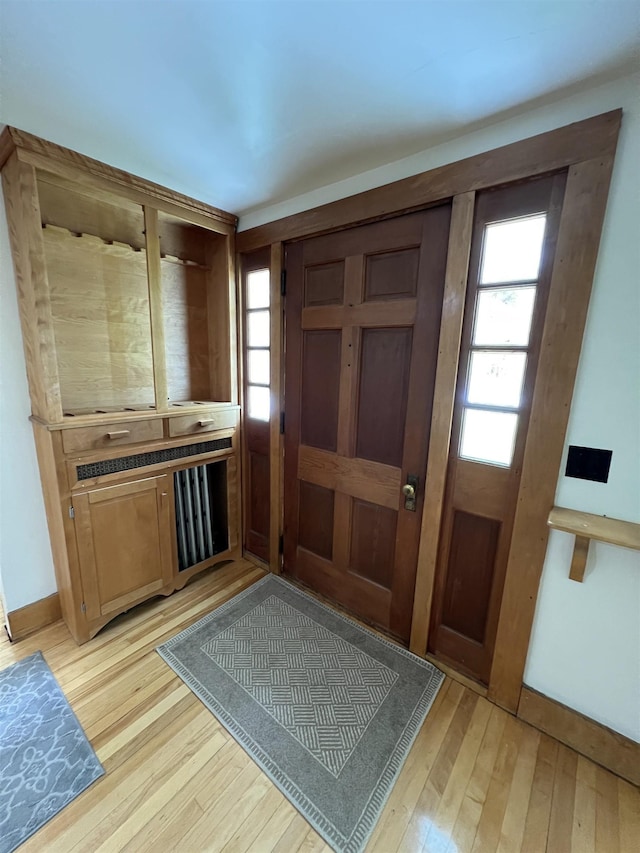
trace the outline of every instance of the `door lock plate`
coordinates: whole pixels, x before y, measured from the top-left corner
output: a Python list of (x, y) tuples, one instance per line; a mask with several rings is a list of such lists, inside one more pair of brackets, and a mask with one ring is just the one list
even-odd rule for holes
[(404, 508), (409, 511), (414, 512), (416, 511), (417, 492), (418, 489), (419, 479), (416, 475), (408, 475), (406, 483), (402, 488), (402, 491), (405, 498), (404, 503)]

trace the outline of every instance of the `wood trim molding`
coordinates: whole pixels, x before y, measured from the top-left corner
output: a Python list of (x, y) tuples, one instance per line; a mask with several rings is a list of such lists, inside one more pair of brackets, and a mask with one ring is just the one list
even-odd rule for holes
[(507, 568), (488, 695), (496, 704), (514, 713), (518, 705), (541, 575), (548, 541), (548, 515), (553, 505), (586, 319), (613, 164), (613, 155), (576, 164), (569, 169), (553, 268), (539, 363)]
[(83, 595), (75, 534), (74, 522), (66, 510), (71, 504), (68, 491), (69, 483), (63, 459), (62, 436), (61, 432), (50, 432), (34, 422), (33, 430), (50, 541), (59, 598), (64, 619), (73, 638), (83, 637), (82, 643), (89, 638), (81, 607)]
[(617, 109), (425, 172), (238, 233), (237, 238), (238, 252), (248, 252), (276, 242), (293, 240), (395, 215), (400, 212), (427, 206), (445, 198), (563, 169), (585, 160), (614, 156), (623, 110)]
[(5, 617), (7, 630), (12, 641), (17, 641), (42, 628), (59, 621), (62, 617), (60, 598), (58, 592), (32, 603), (14, 611), (8, 612)]
[(454, 197), (453, 201), (435, 383), (423, 510), (418, 557), (410, 645), (411, 651), (422, 656), (426, 654), (442, 512), (444, 499), (463, 321), (466, 297), (467, 277), (474, 218), (475, 192), (470, 192)]
[(154, 376), (155, 404), (157, 413), (164, 413), (168, 407), (168, 399), (165, 338), (163, 316), (163, 296), (158, 211), (150, 205), (145, 205), (143, 209), (144, 216), (149, 303), (151, 327), (152, 359)]
[[(515, 714), (518, 705), (541, 572), (547, 545), (547, 517), (553, 502), (592, 283), (622, 112), (617, 110), (400, 181), (237, 234), (238, 250), (253, 251), (284, 240), (294, 240), (388, 217), (434, 203), (440, 199), (472, 194), (477, 190), (568, 168), (568, 180), (562, 211), (545, 328), (519, 494), (488, 692), (489, 699)], [(425, 653), (434, 573), (429, 568), (429, 550), (426, 546), (420, 556), (414, 610), (415, 623), (410, 647), (419, 654)], [(440, 442), (448, 446), (450, 421), (441, 428)], [(433, 519), (433, 512), (424, 518), (422, 531)]]
[(238, 220), (236, 216), (192, 198), (136, 176), (13, 127), (6, 127), (0, 136), (0, 169), (13, 151), (18, 149), (20, 159), (30, 162), (40, 168), (54, 167), (59, 166), (65, 174), (65, 167), (79, 170), (98, 181), (100, 186), (105, 186), (102, 182), (106, 180), (126, 196), (134, 193), (136, 201), (140, 201), (139, 195), (144, 194), (148, 200), (154, 199), (163, 205), (176, 206), (210, 217), (227, 226), (223, 231), (227, 233), (235, 229)]
[(270, 432), (270, 523), (269, 546), (269, 569), (276, 574), (281, 574), (280, 536), (283, 529), (283, 437), (280, 431), (280, 417), (283, 410), (283, 401), (282, 397), (283, 381), (283, 309), (281, 291), (281, 281), (283, 250), (281, 242), (271, 245), (270, 262), (271, 300), (270, 321), (270, 354), (271, 409)]
[[(20, 162), (14, 153), (7, 162), (2, 172), (2, 179), (17, 290), (24, 353), (29, 379), (29, 390), (33, 414), (47, 421), (62, 421), (62, 405), (57, 363), (55, 359), (55, 348), (47, 270), (44, 261), (45, 255), (40, 224), (39, 205), (35, 172), (33, 168)], [(38, 211), (37, 218), (23, 216), (25, 208)]]
[(640, 744), (616, 732), (564, 705), (523, 685), (517, 712), (518, 717), (543, 732), (551, 736), (614, 773), (635, 785), (640, 785)]

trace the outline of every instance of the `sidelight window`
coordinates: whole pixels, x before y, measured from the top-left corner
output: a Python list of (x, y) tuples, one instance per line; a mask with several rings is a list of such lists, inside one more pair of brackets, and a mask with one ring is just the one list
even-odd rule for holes
[(484, 229), (481, 261), (476, 286), (473, 323), (464, 395), (460, 444), (460, 457), (467, 459), (508, 467), (512, 461), (523, 398), (530, 345), (531, 330), (541, 263), (547, 214), (537, 214), (487, 224)]
[(246, 282), (246, 301), (247, 359), (246, 363), (247, 375), (247, 413), (250, 418), (262, 421), (269, 421), (270, 415), (270, 276), (268, 268), (248, 272)]

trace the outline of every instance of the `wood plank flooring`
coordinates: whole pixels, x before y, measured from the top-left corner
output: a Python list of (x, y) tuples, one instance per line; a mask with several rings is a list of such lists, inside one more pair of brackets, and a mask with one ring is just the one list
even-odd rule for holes
[[(205, 575), (171, 597), (147, 603), (118, 618), (85, 646), (77, 647), (61, 622), (13, 645), (5, 637), (0, 640), (0, 668), (41, 649), (107, 771), (105, 775), (23, 845), (20, 853), (138, 851), (223, 851), (227, 853), (329, 853), (330, 849), (153, 649), (262, 576), (263, 571), (242, 560)], [(425, 853), (572, 853), (635, 853), (640, 847), (640, 790), (498, 708), (470, 689), (447, 677), (408, 757), (367, 848), (367, 853), (406, 851)]]

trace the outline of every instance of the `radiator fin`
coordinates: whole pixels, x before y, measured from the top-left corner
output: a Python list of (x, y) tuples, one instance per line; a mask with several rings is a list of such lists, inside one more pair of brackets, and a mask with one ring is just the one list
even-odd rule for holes
[(193, 467), (175, 472), (174, 479), (179, 568), (182, 571), (203, 561), (228, 548), (226, 504), (226, 461)]

